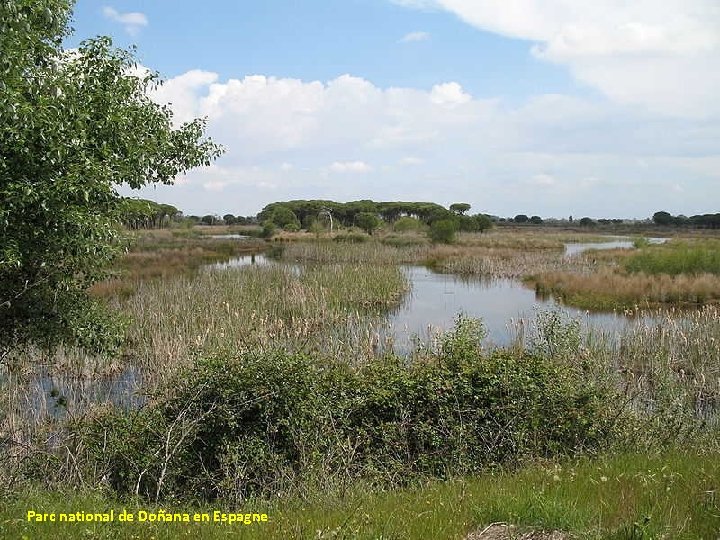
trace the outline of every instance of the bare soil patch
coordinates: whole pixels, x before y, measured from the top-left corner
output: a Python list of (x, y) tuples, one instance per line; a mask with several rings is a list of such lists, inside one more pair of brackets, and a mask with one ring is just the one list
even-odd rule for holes
[(566, 533), (559, 531), (528, 530), (527, 528), (521, 528), (503, 523), (494, 523), (471, 533), (467, 536), (465, 540), (570, 540), (571, 537)]

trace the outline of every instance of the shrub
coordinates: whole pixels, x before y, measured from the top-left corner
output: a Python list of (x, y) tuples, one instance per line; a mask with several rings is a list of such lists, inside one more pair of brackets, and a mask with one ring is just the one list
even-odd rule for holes
[(366, 478), (393, 484), (417, 477), (472, 473), (497, 464), (513, 464), (525, 458), (565, 455), (600, 449), (613, 437), (614, 391), (588, 382), (571, 364), (543, 354), (499, 350), (488, 354), (482, 351), (483, 328), (478, 322), (460, 318), (452, 331), (442, 338), (438, 351), (417, 356), (415, 360), (392, 356), (354, 368), (340, 362), (328, 362), (303, 354), (282, 351), (216, 355), (199, 361), (165, 388), (164, 398), (138, 412), (126, 414), (113, 411), (79, 427), (85, 447), (90, 449), (92, 469), (120, 492), (137, 492), (154, 499), (191, 493), (203, 501), (222, 497), (235, 502), (250, 496), (284, 493), (311, 478)]
[(435, 243), (443, 243), (447, 244), (455, 242), (456, 234), (458, 226), (454, 220), (448, 219), (441, 219), (433, 222), (430, 227), (429, 238)]
[(405, 216), (400, 218), (393, 224), (393, 228), (395, 232), (403, 233), (418, 230), (424, 228), (424, 225), (419, 219), (407, 216)]
[(263, 225), (260, 235), (261, 238), (270, 239), (275, 233), (276, 227), (274, 223), (270, 221), (266, 221)]

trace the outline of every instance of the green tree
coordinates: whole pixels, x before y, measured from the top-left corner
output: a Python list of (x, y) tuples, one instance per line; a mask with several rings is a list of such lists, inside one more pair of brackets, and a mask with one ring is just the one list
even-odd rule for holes
[(359, 227), (372, 236), (373, 231), (379, 227), (381, 222), (379, 218), (376, 213), (370, 212), (361, 212), (356, 215), (355, 220), (358, 227)]
[(300, 230), (300, 221), (292, 210), (288, 206), (280, 205), (273, 209), (270, 219), (275, 225), (286, 230)]
[(454, 203), (450, 205), (449, 209), (453, 212), (460, 215), (464, 215), (465, 213), (471, 209), (471, 205), (468, 203)]
[(516, 215), (513, 220), (514, 222), (519, 223), (527, 223), (529, 220), (528, 216), (523, 214), (519, 214), (521, 215)]
[(653, 214), (652, 218), (654, 223), (658, 225), (670, 225), (674, 223), (674, 218), (669, 212), (665, 211), (658, 211)]
[(484, 214), (477, 214), (471, 217), (475, 222), (475, 226), (477, 231), (481, 233), (492, 228), (493, 223), (490, 217)]
[(443, 243), (448, 244), (454, 242), (456, 233), (458, 229), (458, 225), (456, 221), (451, 219), (442, 219), (433, 222), (430, 226), (429, 236), (432, 241), (436, 243)]
[(137, 189), (149, 183), (171, 183), (175, 176), (197, 166), (209, 164), (222, 150), (204, 137), (204, 122), (198, 119), (173, 129), (171, 109), (156, 104), (148, 98), (148, 91), (159, 83), (156, 74), (132, 75), (136, 62), (132, 52), (113, 48), (110, 38), (87, 40), (72, 52), (62, 49), (62, 39), (68, 35), (72, 4), (71, 0), (1, 0), (0, 9), (0, 211), (0, 353), (16, 343), (33, 341), (46, 347), (59, 342), (73, 342), (87, 348), (101, 349), (117, 340), (118, 334), (104, 308), (87, 296), (87, 287), (104, 276), (105, 269), (121, 249), (123, 200), (115, 190), (121, 184)]

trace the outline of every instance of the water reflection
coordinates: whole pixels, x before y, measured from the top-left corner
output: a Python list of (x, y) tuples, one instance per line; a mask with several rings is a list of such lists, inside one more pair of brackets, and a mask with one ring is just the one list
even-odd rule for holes
[(460, 279), (454, 275), (436, 273), (426, 268), (417, 266), (403, 267), (412, 285), (412, 289), (401, 306), (389, 316), (389, 321), (395, 332), (396, 342), (400, 349), (406, 349), (413, 339), (413, 335), (427, 336), (429, 328), (435, 330), (450, 329), (459, 313), (475, 318), (481, 318), (486, 326), (490, 343), (499, 346), (509, 345), (515, 337), (507, 324), (512, 320), (533, 318), (537, 310), (561, 309), (574, 318), (581, 317), (585, 323), (609, 332), (617, 332), (626, 326), (627, 320), (623, 315), (612, 313), (589, 313), (585, 311), (559, 305), (552, 297), (541, 298), (536, 295), (535, 291), (512, 279)]
[(223, 270), (255, 265), (260, 266), (264, 266), (270, 262), (263, 254), (251, 254), (232, 258), (227, 261), (210, 264), (204, 267), (208, 270)]
[[(634, 248), (634, 242), (626, 237), (611, 237), (615, 239), (606, 242), (594, 243), (571, 243), (565, 244), (565, 256), (568, 257), (574, 256), (589, 250), (595, 249), (599, 250), (616, 249), (630, 249)], [(666, 242), (668, 238), (647, 238), (646, 240), (651, 244), (660, 244)]]

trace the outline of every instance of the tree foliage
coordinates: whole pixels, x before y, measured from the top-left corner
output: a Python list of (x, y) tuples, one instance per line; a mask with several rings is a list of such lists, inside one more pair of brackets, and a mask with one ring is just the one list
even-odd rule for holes
[(455, 242), (456, 233), (458, 229), (458, 225), (456, 221), (451, 219), (444, 219), (433, 222), (430, 226), (429, 237), (435, 243), (443, 243), (447, 244)]
[(681, 215), (674, 216), (666, 211), (658, 211), (653, 214), (652, 219), (655, 224), (665, 226), (675, 226), (697, 228), (720, 229), (720, 213), (710, 214), (694, 215), (689, 217)]
[(103, 276), (103, 271), (120, 250), (120, 226), (124, 204), (115, 188), (124, 184), (136, 189), (153, 182), (170, 184), (175, 176), (193, 167), (209, 164), (222, 150), (204, 136), (204, 120), (195, 120), (173, 129), (171, 109), (151, 102), (147, 91), (159, 84), (157, 74), (132, 75), (138, 71), (132, 51), (115, 49), (106, 37), (86, 41), (73, 51), (62, 50), (62, 39), (68, 35), (72, 2), (68, 0), (0, 0), (0, 196), (0, 349), (17, 342), (34, 341), (47, 346), (60, 341), (76, 342), (85, 347), (102, 348), (114, 334), (106, 332), (108, 319), (86, 293), (87, 286)]
[(452, 203), (449, 208), (451, 211), (461, 215), (463, 215), (468, 211), (471, 209), (471, 205), (468, 203)]
[(382, 222), (375, 212), (360, 212), (356, 217), (356, 223), (358, 227), (359, 227), (372, 236), (373, 231), (379, 227)]

